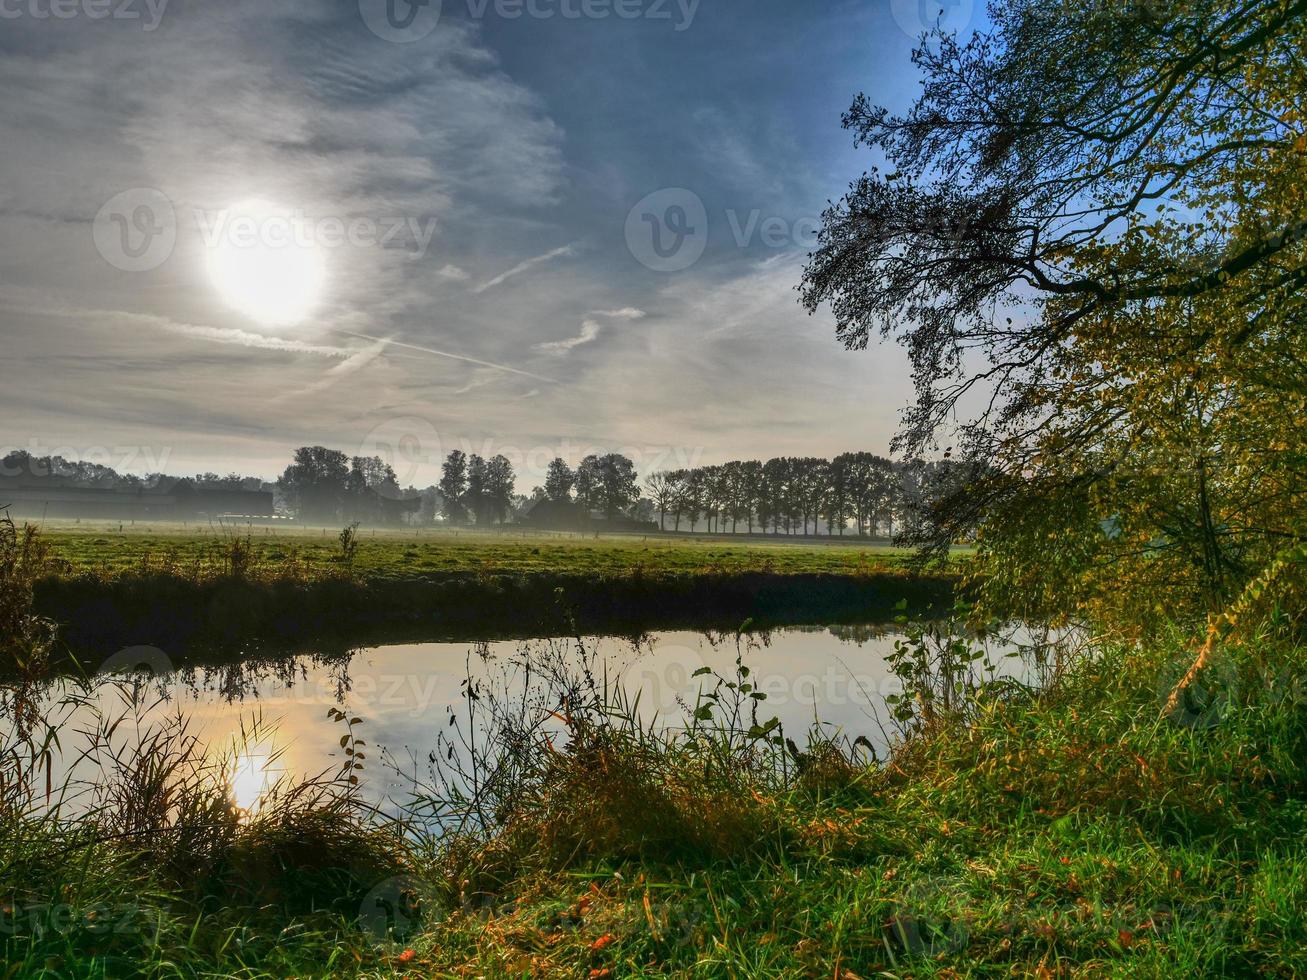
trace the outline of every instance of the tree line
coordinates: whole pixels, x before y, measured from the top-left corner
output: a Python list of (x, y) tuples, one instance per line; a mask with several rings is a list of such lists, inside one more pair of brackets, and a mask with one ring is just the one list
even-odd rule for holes
[(680, 531), (684, 522), (693, 531), (704, 520), (710, 533), (820, 534), (893, 537), (918, 525), (929, 501), (962, 478), (962, 469), (950, 461), (928, 462), (921, 461), (897, 462), (866, 452), (855, 452), (828, 459), (812, 457), (780, 457), (762, 461), (732, 461), (718, 465), (658, 472), (647, 477), (643, 486), (657, 513), (659, 528)]
[(110, 465), (84, 460), (71, 460), (61, 455), (36, 455), (24, 450), (11, 450), (0, 461), (0, 480), (12, 480), (34, 485), (47, 481), (61, 485), (89, 489), (173, 493), (189, 490), (213, 490), (254, 492), (269, 489), (269, 485), (257, 477), (247, 477), (234, 473), (223, 476), (213, 472), (198, 473), (192, 476), (175, 476), (153, 471), (142, 476), (119, 472)]
[[(548, 465), (545, 481), (519, 509), (523, 517), (539, 510), (548, 515), (541, 525), (594, 527), (629, 522), (663, 531), (753, 534), (891, 536), (918, 526), (932, 500), (965, 478), (962, 467), (948, 460), (896, 462), (866, 451), (826, 458), (782, 457), (761, 461), (732, 461), (717, 465), (653, 472), (641, 482), (633, 461), (619, 453), (586, 456), (575, 469), (559, 457)], [(512, 466), (503, 456), (487, 462), (455, 450), (445, 461), (441, 483), (442, 511), (448, 523), (501, 523), (510, 506)]]
[(352, 457), (342, 452), (320, 446), (297, 448), (290, 464), (276, 483), (279, 511), (290, 513), (306, 523), (334, 524), (344, 522), (388, 525), (432, 522), (439, 506), (439, 495), (434, 487), (422, 490), (412, 487), (401, 488), (392, 466), (379, 456)]
[(929, 503), (961, 478), (951, 462), (896, 462), (868, 452), (846, 453), (829, 460), (815, 457), (782, 457), (655, 472), (641, 478), (632, 459), (617, 453), (588, 455), (574, 468), (558, 457), (548, 465), (544, 483), (527, 496), (519, 495), (513, 462), (501, 454), (488, 458), (455, 450), (444, 459), (439, 483), (425, 488), (401, 487), (393, 467), (380, 456), (353, 456), (320, 445), (296, 448), (291, 461), (274, 484), (233, 473), (223, 478), (211, 472), (188, 477), (121, 475), (99, 464), (9, 454), (3, 472), (55, 477), (82, 486), (143, 489), (182, 494), (188, 490), (274, 491), (278, 511), (307, 523), (393, 525), (497, 526), (525, 519), (540, 526), (569, 528), (634, 527), (679, 532), (857, 535), (894, 537), (918, 527)]

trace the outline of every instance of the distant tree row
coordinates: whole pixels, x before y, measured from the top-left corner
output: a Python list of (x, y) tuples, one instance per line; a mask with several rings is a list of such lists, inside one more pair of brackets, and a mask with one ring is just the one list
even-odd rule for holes
[(401, 487), (391, 465), (378, 456), (353, 456), (321, 446), (299, 447), (275, 486), (250, 477), (204, 473), (190, 477), (121, 475), (105, 465), (13, 452), (0, 461), (0, 477), (84, 487), (166, 493), (182, 499), (195, 491), (251, 491), (275, 489), (278, 510), (311, 524), (432, 525), (441, 517), (447, 525), (495, 526), (535, 513), (534, 525), (591, 529), (601, 521), (609, 526), (695, 532), (896, 536), (919, 531), (932, 502), (961, 482), (960, 469), (953, 463), (896, 462), (868, 453), (847, 453), (830, 460), (811, 457), (784, 457), (651, 473), (641, 483), (633, 460), (617, 453), (589, 455), (574, 469), (560, 457), (550, 463), (543, 483), (530, 499), (516, 495), (514, 466), (503, 454), (487, 459), (455, 450), (444, 459), (440, 484), (424, 489)]
[(208, 472), (182, 477), (156, 472), (141, 476), (119, 473), (111, 466), (83, 460), (73, 461), (59, 455), (36, 456), (25, 450), (13, 450), (0, 459), (0, 479), (18, 480), (34, 486), (48, 480), (67, 486), (92, 489), (173, 492), (188, 489), (240, 491), (259, 491), (268, 487), (261, 479), (233, 473), (224, 477), (212, 472)]
[[(961, 469), (950, 461), (897, 463), (866, 452), (844, 454), (833, 459), (783, 457), (763, 461), (735, 461), (713, 466), (655, 472), (645, 478), (642, 489), (634, 462), (621, 454), (589, 455), (574, 469), (560, 457), (549, 463), (543, 487), (537, 487), (530, 503), (531, 512), (545, 517), (531, 521), (546, 526), (593, 527), (600, 518), (608, 525), (630, 522), (663, 530), (720, 533), (822, 534), (871, 536), (913, 532), (925, 519), (930, 503), (962, 480)], [(447, 523), (502, 524), (514, 508), (512, 465), (503, 456), (487, 461), (454, 450), (446, 459), (439, 489)]]
[(718, 465), (653, 473), (645, 479), (644, 488), (656, 511), (661, 528), (694, 530), (704, 521), (709, 532), (724, 533), (819, 534), (896, 535), (896, 523), (901, 532), (910, 532), (921, 520), (929, 502), (960, 479), (960, 468), (949, 462), (897, 462), (864, 452), (843, 454), (832, 460), (810, 457), (781, 457), (763, 461), (733, 461)]

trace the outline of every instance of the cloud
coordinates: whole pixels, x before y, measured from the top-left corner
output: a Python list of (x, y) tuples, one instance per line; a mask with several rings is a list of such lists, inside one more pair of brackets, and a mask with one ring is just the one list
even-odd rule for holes
[(253, 349), (302, 354), (346, 360), (357, 354), (356, 349), (312, 343), (239, 329), (199, 325), (178, 321), (162, 315), (116, 310), (84, 308), (62, 303), (33, 303), (30, 290), (0, 284), (0, 300), (4, 301), (8, 311), (43, 315), (107, 325), (115, 323), (144, 326), (165, 331), (172, 334), (211, 342)]
[(501, 380), (503, 376), (497, 371), (493, 369), (484, 369), (478, 368), (472, 372), (470, 377), (465, 384), (453, 391), (454, 396), (465, 395)]
[(474, 288), (473, 292), (479, 294), (531, 269), (536, 266), (554, 259), (575, 254), (576, 243), (572, 243), (522, 262), (505, 272)]
[(236, 328), (222, 328), (173, 322), (161, 317), (133, 314), (118, 315), (153, 323), (160, 328), (179, 335), (212, 342), (256, 349), (337, 358), (349, 360), (356, 355), (350, 349), (324, 345), (310, 344), (295, 340), (253, 333)]
[(599, 337), (602, 331), (602, 325), (596, 321), (587, 319), (583, 323), (579, 335), (561, 341), (542, 343), (535, 345), (534, 349), (538, 351), (556, 356), (564, 356), (577, 347), (593, 342)]
[(602, 311), (595, 311), (593, 315), (606, 317), (615, 319), (634, 320), (642, 319), (648, 315), (644, 311), (636, 308), (627, 307), (619, 309)]
[(47, 307), (42, 313), (69, 319), (88, 320), (104, 323), (120, 322), (151, 327), (176, 335), (215, 343), (253, 349), (348, 360), (356, 356), (356, 349), (307, 342), (233, 328), (207, 326), (175, 321), (165, 316), (114, 310), (100, 310), (65, 307)]
[[(591, 343), (598, 339), (604, 327), (594, 319), (587, 319), (583, 321), (580, 333), (574, 337), (559, 341), (541, 343), (534, 345), (534, 350), (555, 356), (564, 356), (577, 347)], [(633, 321), (643, 319), (647, 314), (642, 310), (631, 306), (617, 309), (595, 311), (590, 315), (618, 320)]]
[[(646, 273), (622, 245), (622, 223), (631, 203), (657, 187), (693, 187), (714, 215), (729, 208), (791, 218), (814, 213), (851, 163), (841, 133), (792, 100), (846, 85), (851, 62), (801, 56), (793, 44), (767, 50), (820, 80), (797, 95), (783, 81), (789, 72), (767, 72), (753, 110), (741, 109), (729, 83), (761, 56), (720, 35), (724, 57), (692, 65), (702, 126), (664, 127), (686, 81), (658, 69), (684, 53), (683, 37), (654, 28), (586, 53), (612, 85), (582, 92), (560, 82), (535, 37), (451, 17), (419, 45), (387, 45), (365, 29), (354, 0), (172, 0), (159, 30), (146, 35), (132, 22), (18, 18), (0, 26), (0, 199), (0, 289), (23, 288), (23, 304), (0, 295), (7, 372), (0, 407), (10, 438), (38, 437), (56, 445), (170, 445), (205, 469), (278, 472), (288, 446), (317, 443), (348, 448), (390, 417), (419, 417), (467, 436), (536, 444), (567, 437), (603, 445), (684, 444), (715, 456), (878, 448), (912, 388), (905, 360), (843, 351), (828, 317), (807, 318), (792, 293), (802, 268), (754, 269), (761, 247), (730, 249), (670, 279)], [(196, 217), (264, 198), (317, 222), (406, 219), (388, 247), (326, 246), (327, 282), (314, 315), (296, 328), (262, 329), (223, 304), (205, 276), (205, 242)], [(90, 223), (107, 200), (130, 188), (157, 188), (175, 205), (177, 240), (171, 259), (147, 274), (125, 274), (97, 253)], [(830, 16), (766, 3), (829, 41), (828, 52), (847, 48), (847, 2)], [(408, 222), (438, 231), (423, 253)], [(702, 23), (712, 46), (731, 18)], [(606, 109), (618, 104), (637, 109), (614, 118)]]
[[(166, 314), (179, 321), (235, 327), (207, 288), (193, 289), (190, 270), (203, 267), (206, 243), (196, 215), (217, 213), (251, 197), (271, 200), (318, 226), (371, 222), (386, 246), (343, 245), (326, 250), (330, 292), (312, 326), (324, 331), (362, 313), (364, 332), (402, 336), (422, 319), (448, 282), (467, 281), (472, 264), (457, 249), (468, 226), (484, 227), (501, 207), (548, 207), (566, 189), (562, 132), (536, 93), (503, 71), (475, 27), (450, 20), (419, 46), (384, 45), (362, 27), (356, 5), (323, 0), (226, 0), (221, 4), (174, 0), (160, 29), (149, 34), (83, 18), (56, 25), (27, 18), (6, 22), (0, 37), (0, 83), (10, 97), (0, 108), (0, 187), (0, 279), (41, 287), (52, 297), (90, 306)], [(89, 248), (90, 222), (107, 200), (130, 188), (156, 188), (172, 202), (178, 239), (171, 259), (146, 279), (120, 274)], [(492, 244), (481, 256), (510, 265), (521, 256)], [(436, 227), (440, 234), (425, 253), (420, 231)], [(475, 326), (456, 319), (447, 330), (472, 334)], [(98, 84), (106, 76), (117, 79), (113, 93)], [(551, 241), (569, 241), (574, 235), (562, 230)], [(519, 230), (507, 224), (505, 242)]]

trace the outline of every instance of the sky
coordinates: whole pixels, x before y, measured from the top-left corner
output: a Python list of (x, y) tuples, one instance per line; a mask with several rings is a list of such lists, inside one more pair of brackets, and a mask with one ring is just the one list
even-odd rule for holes
[[(622, 450), (645, 472), (743, 458), (888, 450), (899, 412), (912, 396), (906, 357), (890, 343), (851, 353), (839, 345), (828, 310), (809, 317), (795, 292), (824, 207), (875, 161), (839, 125), (858, 91), (891, 108), (907, 108), (917, 88), (909, 52), (929, 13), (923, 0), (223, 0), (0, 0), (0, 331), (4, 339), (0, 447), (95, 460), (128, 472), (279, 474), (295, 446), (317, 444), (390, 460), (403, 484), (432, 484), (448, 450), (509, 455), (526, 490), (552, 457)], [(968, 0), (943, 0), (947, 20), (964, 30), (973, 14)]]

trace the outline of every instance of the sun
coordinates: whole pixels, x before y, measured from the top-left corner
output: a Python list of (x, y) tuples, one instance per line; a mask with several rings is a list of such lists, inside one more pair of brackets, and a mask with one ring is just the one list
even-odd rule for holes
[(327, 269), (321, 247), (314, 239), (311, 224), (302, 216), (264, 200), (249, 200), (228, 209), (213, 223), (205, 261), (209, 277), (226, 304), (256, 321), (267, 326), (290, 326), (300, 323), (312, 313), (320, 301)]

